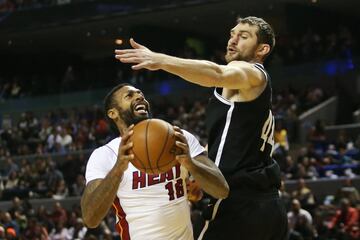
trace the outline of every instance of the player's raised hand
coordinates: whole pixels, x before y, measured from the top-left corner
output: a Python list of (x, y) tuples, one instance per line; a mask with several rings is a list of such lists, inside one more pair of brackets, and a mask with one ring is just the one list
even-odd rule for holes
[(146, 47), (138, 43), (132, 38), (130, 38), (130, 46), (134, 48), (130, 49), (119, 49), (115, 50), (115, 58), (122, 62), (123, 63), (127, 63), (134, 64), (131, 69), (137, 70), (145, 68), (146, 69), (154, 71), (159, 69), (159, 66), (161, 62), (161, 54), (152, 51)]
[(177, 139), (177, 141), (175, 142), (177, 149), (177, 153), (176, 160), (182, 165), (189, 170), (193, 164), (187, 140), (182, 131), (179, 127), (175, 126), (174, 127), (175, 135)]
[(149, 50), (148, 48), (138, 43), (132, 38), (131, 37), (129, 41), (131, 46), (135, 49), (145, 49)]
[(133, 159), (134, 157), (134, 155), (133, 154), (129, 154), (129, 150), (133, 147), (133, 142), (131, 141), (129, 141), (129, 139), (133, 133), (133, 129), (134, 125), (131, 125), (125, 132), (122, 136), (118, 152), (117, 164), (119, 168), (123, 171), (125, 171), (128, 167), (129, 161)]

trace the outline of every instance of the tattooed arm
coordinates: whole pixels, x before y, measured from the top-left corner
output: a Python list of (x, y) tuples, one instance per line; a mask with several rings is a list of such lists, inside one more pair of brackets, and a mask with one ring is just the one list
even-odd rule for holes
[[(117, 161), (114, 166), (106, 176), (104, 179), (96, 179), (89, 182), (86, 187), (82, 196), (81, 203), (82, 214), (84, 222), (87, 227), (94, 228), (98, 226), (106, 215), (111, 207), (114, 200), (122, 178), (124, 171), (127, 169), (129, 161), (135, 156), (131, 155), (127, 155), (128, 150), (132, 147), (132, 141), (125, 144), (133, 132), (130, 128), (130, 131), (124, 134), (120, 144)], [(100, 161), (102, 159), (97, 159)]]

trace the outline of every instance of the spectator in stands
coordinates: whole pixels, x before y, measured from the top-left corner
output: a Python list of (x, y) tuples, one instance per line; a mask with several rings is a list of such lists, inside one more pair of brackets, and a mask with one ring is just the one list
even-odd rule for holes
[[(305, 224), (309, 224), (311, 225), (313, 220), (311, 214), (306, 210), (302, 208), (301, 209), (301, 204), (299, 200), (297, 199), (293, 199), (291, 204), (291, 208), (287, 215), (288, 216), (289, 228), (290, 232), (293, 231), (295, 231), (295, 227), (297, 226), (298, 222), (304, 220), (305, 222)], [(299, 219), (302, 217), (304, 217), (304, 219)]]
[(10, 216), (14, 216), (16, 211), (17, 212), (23, 213), (24, 211), (24, 207), (22, 203), (22, 202), (19, 197), (15, 196), (12, 201), (12, 205), (10, 209), (7, 211), (12, 215)]
[(0, 219), (1, 224), (3, 225), (5, 229), (10, 229), (8, 228), (14, 229), (17, 236), (20, 232), (20, 229), (18, 224), (11, 216), (9, 212), (3, 212)]
[(9, 240), (16, 240), (17, 238), (17, 234), (15, 229), (11, 227), (8, 227), (6, 230), (6, 238), (4, 239)]
[(347, 151), (346, 144), (340, 144), (338, 148), (339, 148), (338, 155), (338, 163), (341, 164), (349, 164), (356, 163), (348, 154), (347, 156)]
[(285, 183), (283, 179), (281, 182), (281, 185), (279, 191), (280, 198), (284, 203), (287, 213), (290, 209), (291, 205), (291, 195), (287, 192), (286, 191), (285, 187)]
[(359, 230), (360, 232), (359, 225), (359, 210), (353, 207), (351, 207), (350, 202), (347, 198), (343, 198), (340, 203), (340, 208), (337, 210), (335, 215), (331, 220), (328, 226), (329, 229), (334, 231), (332, 231), (333, 236), (337, 238), (338, 239), (343, 239), (344, 237), (348, 237), (351, 239), (352, 237), (359, 236)]
[(57, 152), (64, 153), (68, 152), (70, 144), (73, 142), (72, 136), (69, 133), (68, 129), (65, 127), (60, 127), (60, 125), (57, 129), (58, 132), (57, 133), (55, 137), (56, 149)]
[(75, 225), (74, 225), (70, 227), (68, 232), (71, 237), (71, 239), (80, 239), (78, 240), (84, 239), (85, 236), (87, 231), (87, 228), (84, 226), (82, 218), (77, 218), (76, 221)]
[(65, 182), (64, 179), (61, 179), (61, 180), (57, 182), (57, 184), (55, 192), (52, 197), (54, 199), (58, 200), (65, 199), (69, 194), (69, 192)]
[(335, 194), (335, 199), (336, 203), (339, 203), (341, 199), (343, 199), (345, 198), (349, 200), (351, 204), (356, 204), (360, 203), (360, 195), (358, 190), (353, 186), (352, 181), (350, 178), (346, 178), (343, 182), (343, 186), (338, 189), (336, 195)]
[(292, 234), (295, 232), (296, 232), (301, 236), (303, 240), (314, 240), (316, 235), (316, 231), (312, 224), (310, 224), (306, 216), (304, 215), (299, 215), (299, 216), (294, 227), (294, 231), (289, 233)]
[(43, 226), (43, 225), (39, 219), (32, 217), (28, 220), (28, 222), (27, 226), (25, 229), (22, 235), (24, 238), (25, 239), (38, 239), (42, 240), (49, 239), (47, 228)]
[(60, 221), (56, 224), (55, 228), (53, 228), (49, 235), (49, 240), (71, 240), (72, 238), (70, 234), (68, 229), (65, 226), (64, 222)]
[(78, 174), (76, 178), (76, 182), (72, 185), (72, 195), (75, 196), (81, 196), (85, 188), (86, 184), (86, 182), (84, 176), (82, 174)]
[(284, 151), (287, 152), (289, 149), (289, 143), (287, 133), (287, 131), (283, 125), (281, 120), (279, 118), (277, 122), (276, 120), (275, 127), (274, 138), (275, 144), (276, 144), (274, 148), (280, 148)]
[(326, 149), (327, 144), (327, 140), (325, 132), (325, 126), (324, 122), (320, 120), (316, 120), (315, 124), (310, 131), (308, 138), (309, 141), (313, 144), (315, 151), (316, 152), (322, 154)]
[(19, 169), (18, 163), (17, 165), (14, 161), (13, 161), (11, 157), (7, 157), (6, 160), (6, 164), (4, 168), (3, 169), (3, 176), (11, 176), (9, 175), (13, 172), (17, 172)]
[(0, 225), (0, 239), (5, 239), (5, 228), (4, 227)]
[(60, 202), (55, 202), (53, 206), (53, 211), (50, 215), (50, 218), (55, 225), (55, 226), (59, 226), (57, 224), (60, 222), (65, 223), (67, 220), (67, 213), (65, 209), (61, 206)]
[(297, 199), (304, 208), (310, 211), (314, 208), (316, 203), (315, 200), (314, 196), (310, 188), (307, 187), (304, 179), (299, 179), (298, 182), (298, 186), (296, 190), (292, 192), (292, 197)]
[(319, 174), (317, 170), (315, 164), (316, 166), (316, 159), (314, 158), (304, 157), (302, 160), (301, 164), (304, 168), (304, 177), (302, 178), (311, 179), (316, 180), (319, 176)]

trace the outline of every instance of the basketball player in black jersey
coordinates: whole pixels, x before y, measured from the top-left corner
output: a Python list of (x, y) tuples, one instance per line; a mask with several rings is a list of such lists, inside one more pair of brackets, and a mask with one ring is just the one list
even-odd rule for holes
[(233, 239), (256, 240), (282, 240), (287, 238), (287, 219), (285, 209), (279, 198), (278, 191), (280, 184), (280, 170), (278, 165), (272, 158), (273, 146), (274, 118), (271, 111), (271, 86), (270, 77), (262, 65), (265, 59), (271, 52), (275, 44), (274, 33), (270, 25), (261, 18), (253, 17), (239, 18), (236, 26), (231, 29), (225, 58), (228, 64), (221, 65), (208, 61), (184, 59), (154, 52), (130, 39), (130, 43), (133, 49), (115, 50), (116, 58), (122, 62), (134, 64), (133, 69), (163, 70), (176, 75), (190, 82), (207, 87), (215, 87), (214, 94), (210, 100), (207, 110), (206, 121), (209, 138), (208, 145), (209, 156), (218, 166), (226, 178), (230, 186), (230, 194), (228, 198), (223, 200), (214, 200), (209, 203), (210, 211), (205, 211), (203, 215), (208, 219), (198, 239)]

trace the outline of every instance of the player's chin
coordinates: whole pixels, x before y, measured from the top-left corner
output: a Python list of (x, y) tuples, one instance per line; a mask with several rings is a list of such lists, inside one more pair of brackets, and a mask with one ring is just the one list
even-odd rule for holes
[(236, 58), (233, 54), (227, 53), (226, 52), (225, 59), (227, 63), (228, 63), (235, 60)]
[(134, 124), (138, 123), (142, 121), (150, 118), (149, 115), (149, 113), (148, 112), (144, 113), (142, 113), (134, 112)]

